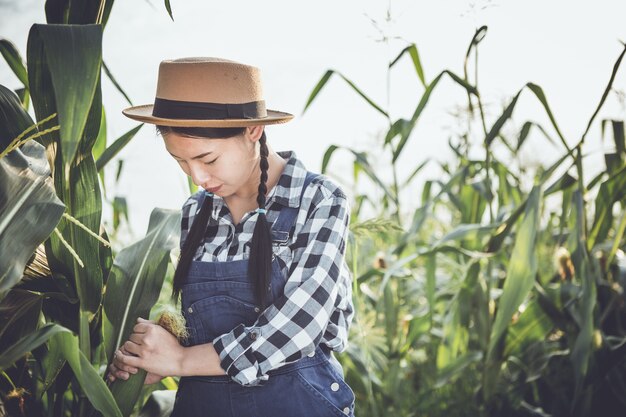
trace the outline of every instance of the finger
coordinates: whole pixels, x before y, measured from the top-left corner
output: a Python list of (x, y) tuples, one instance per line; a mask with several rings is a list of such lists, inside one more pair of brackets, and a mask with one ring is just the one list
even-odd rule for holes
[[(126, 355), (122, 353), (118, 353), (117, 359), (121, 362), (122, 365), (130, 366), (136, 368), (141, 368), (142, 366), (142, 359), (136, 356), (130, 355)], [(118, 366), (116, 362), (116, 366)]]
[[(123, 346), (127, 352), (131, 354), (138, 355), (141, 353), (141, 345), (129, 340), (123, 344)], [(124, 355), (127, 356), (129, 355)]]
[(137, 356), (127, 351), (124, 347), (124, 345), (121, 345), (119, 349), (123, 354), (131, 356)]
[(144, 318), (138, 317), (137, 320), (140, 323), (149, 323), (156, 324), (156, 322), (152, 320), (142, 319)]
[(138, 345), (142, 345), (144, 344), (143, 339), (143, 334), (132, 333), (129, 337), (129, 340)]
[(117, 378), (124, 380), (126, 380), (131, 376), (126, 372), (121, 371), (117, 374)]
[(109, 379), (112, 383), (116, 378), (123, 379), (128, 379), (129, 375), (129, 373), (122, 370), (116, 367), (114, 367), (114, 368), (109, 374)]
[(115, 373), (122, 371), (132, 374), (136, 374), (138, 372), (138, 368), (121, 363), (123, 362), (115, 363), (115, 362), (111, 364), (110, 369)]
[(115, 351), (112, 363), (111, 364), (116, 367), (120, 367), (122, 363), (121, 360), (121, 354), (119, 349)]
[(149, 326), (145, 323), (147, 322), (138, 322), (133, 328), (133, 332), (136, 333), (144, 333), (148, 330)]

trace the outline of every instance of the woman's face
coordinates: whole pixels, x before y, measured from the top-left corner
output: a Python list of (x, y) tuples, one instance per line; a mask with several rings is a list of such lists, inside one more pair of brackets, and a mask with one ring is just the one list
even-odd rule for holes
[(257, 141), (251, 139), (248, 133), (224, 139), (212, 139), (188, 137), (171, 132), (163, 135), (166, 149), (178, 163), (183, 171), (189, 176), (196, 185), (223, 198), (238, 193), (243, 196), (249, 191), (254, 194), (257, 190), (260, 174), (260, 169), (258, 164), (259, 153), (256, 145)]

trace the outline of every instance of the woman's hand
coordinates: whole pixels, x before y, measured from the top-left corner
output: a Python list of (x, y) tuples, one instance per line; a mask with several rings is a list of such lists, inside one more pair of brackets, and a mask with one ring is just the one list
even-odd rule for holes
[[(148, 372), (151, 382), (161, 376), (176, 376), (180, 374), (185, 349), (173, 335), (153, 321), (138, 318), (129, 339), (117, 350), (112, 366), (118, 370), (112, 369), (114, 377), (123, 378), (130, 373), (136, 373), (138, 368), (142, 368)], [(153, 383), (148, 381), (148, 376), (145, 383)]]
[[(114, 358), (109, 368), (109, 372), (107, 379), (111, 382), (115, 381), (118, 378), (123, 380), (127, 380), (130, 376), (130, 374), (136, 374), (139, 370), (136, 368), (124, 365), (118, 357), (118, 355), (124, 354), (131, 355), (122, 347), (115, 352)], [(159, 375), (148, 372), (146, 375), (144, 382), (145, 385), (152, 384), (159, 382), (164, 377)]]

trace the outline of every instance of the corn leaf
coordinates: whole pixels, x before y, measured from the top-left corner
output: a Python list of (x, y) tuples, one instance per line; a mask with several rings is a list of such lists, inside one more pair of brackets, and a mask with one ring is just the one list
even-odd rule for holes
[(502, 294), (499, 300), (497, 312), (491, 333), (490, 340), (488, 358), (492, 356), (495, 348), (505, 333), (511, 319), (532, 288), (537, 270), (536, 237), (539, 223), (539, 213), (541, 193), (541, 189), (535, 186), (530, 194), (524, 217), (519, 227), (509, 262)]
[(64, 333), (71, 335), (71, 332), (67, 329), (56, 324), (48, 323), (37, 330), (27, 335), (5, 350), (0, 355), (0, 371), (5, 369), (29, 352), (44, 343), (53, 336), (57, 334)]
[(26, 263), (39, 245), (51, 234), (65, 209), (63, 203), (57, 198), (51, 179), (44, 147), (34, 141), (29, 141), (0, 160), (0, 254), (0, 301), (6, 292), (22, 278)]
[[(142, 240), (120, 251), (116, 257), (107, 281), (107, 289), (103, 303), (107, 320), (105, 324), (105, 348), (107, 359), (111, 359), (114, 351), (129, 337), (138, 317), (147, 318), (153, 305), (158, 299), (170, 259), (170, 251), (179, 245), (180, 215), (179, 211), (155, 209), (151, 216), (147, 234)], [(127, 381), (117, 380), (111, 385), (111, 389), (122, 412), (126, 417), (132, 411), (141, 391), (145, 377), (145, 371), (133, 375)]]
[(25, 65), (22, 57), (17, 49), (13, 43), (6, 39), (0, 39), (0, 52), (11, 69), (16, 76), (28, 91), (28, 77)]
[[(102, 25), (52, 25), (34, 24), (31, 29), (28, 42), (29, 62), (34, 57), (30, 52), (34, 49), (43, 50), (43, 54), (37, 55), (36, 59), (45, 60), (51, 79), (60, 127), (61, 148), (64, 164), (67, 171), (74, 160), (77, 151), (87, 123), (87, 119), (95, 97), (99, 79), (101, 61)], [(29, 70), (29, 77), (37, 77), (42, 74), (31, 74)], [(80, 88), (78, 88), (76, 80), (80, 80)]]

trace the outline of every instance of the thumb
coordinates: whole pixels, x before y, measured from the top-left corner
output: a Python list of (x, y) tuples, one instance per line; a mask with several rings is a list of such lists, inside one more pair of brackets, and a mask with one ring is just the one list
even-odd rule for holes
[(155, 321), (151, 320), (143, 319), (142, 317), (138, 317), (137, 320), (138, 322), (143, 323), (141, 322), (151, 323), (155, 323)]

